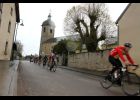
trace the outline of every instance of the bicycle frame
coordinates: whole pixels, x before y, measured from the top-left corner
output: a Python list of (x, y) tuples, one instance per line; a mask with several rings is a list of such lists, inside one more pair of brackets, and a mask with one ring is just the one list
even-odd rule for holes
[[(121, 75), (121, 72), (124, 72), (122, 73), (123, 76), (120, 76), (120, 77), (123, 77), (125, 74), (129, 73), (128, 68), (129, 66), (135, 66), (135, 67), (138, 67), (138, 65), (132, 65), (132, 64), (127, 65), (126, 67), (118, 68), (119, 71), (117, 71), (117, 74), (120, 74)], [(136, 69), (135, 69), (136, 70)], [(118, 73), (119, 72), (119, 73)]]
[[(102, 81), (100, 81), (102, 87), (106, 89), (108, 89), (113, 86), (114, 83), (115, 85), (115, 81), (116, 83), (119, 79), (120, 77), (121, 79), (121, 83), (122, 83), (124, 84), (121, 84), (122, 89), (125, 94), (128, 95), (139, 95), (140, 91), (140, 85), (139, 85), (140, 81), (140, 77), (139, 79), (138, 76), (134, 73), (130, 73), (128, 70), (128, 66), (134, 66), (135, 66), (137, 69), (138, 65), (129, 65), (127, 66), (122, 68), (119, 68), (118, 70), (119, 74), (118, 72), (118, 77), (116, 78), (113, 76), (109, 74), (107, 77), (104, 77), (106, 78)], [(126, 89), (124, 83), (126, 84), (128, 83), (129, 85), (131, 83), (132, 82), (132, 85), (133, 83), (132, 87), (133, 85), (137, 84), (139, 84), (135, 86), (138, 86), (138, 91), (137, 88), (135, 92), (128, 93), (130, 92), (127, 91), (127, 87)], [(131, 76), (128, 75), (132, 75), (131, 74), (135, 76), (136, 77), (133, 77), (137, 79), (136, 82), (138, 81), (139, 83), (137, 83), (133, 82), (134, 81), (130, 79), (134, 79), (129, 77)], [(120, 73), (121, 71), (122, 73), (123, 74)], [(110, 83), (107, 82), (109, 82), (110, 80)], [(134, 70), (136, 70), (135, 68)], [(111, 77), (111, 80), (110, 79)]]

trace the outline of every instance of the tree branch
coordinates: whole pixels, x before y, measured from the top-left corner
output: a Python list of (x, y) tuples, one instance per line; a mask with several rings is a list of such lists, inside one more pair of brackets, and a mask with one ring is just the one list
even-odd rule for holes
[(89, 36), (89, 32), (88, 28), (87, 23), (86, 24), (84, 20), (80, 20), (80, 21), (84, 26), (86, 29), (86, 36)]
[(80, 20), (78, 18), (75, 22), (76, 26), (77, 26), (75, 30), (77, 30), (75, 31), (79, 33), (82, 40), (82, 43), (85, 43), (84, 35), (83, 35), (80, 24)]

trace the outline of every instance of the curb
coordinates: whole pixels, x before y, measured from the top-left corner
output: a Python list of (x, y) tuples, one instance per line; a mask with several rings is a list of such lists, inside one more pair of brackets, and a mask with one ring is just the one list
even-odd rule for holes
[(16, 96), (17, 94), (17, 76), (18, 72), (17, 71), (20, 61), (18, 60), (19, 61), (14, 61), (13, 69), (12, 72), (11, 79), (9, 87), (8, 96)]

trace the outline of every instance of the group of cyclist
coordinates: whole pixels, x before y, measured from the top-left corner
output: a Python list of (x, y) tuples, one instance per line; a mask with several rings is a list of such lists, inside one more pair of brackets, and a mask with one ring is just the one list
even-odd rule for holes
[[(39, 55), (39, 56), (33, 56), (32, 55), (30, 56), (30, 62), (33, 62), (36, 63), (36, 64), (41, 65), (42, 64), (44, 67), (47, 65), (48, 65), (48, 67), (50, 67), (50, 70), (52, 69), (53, 66), (52, 65), (53, 63), (58, 64), (59, 61), (58, 55), (56, 55), (56, 53), (53, 52), (51, 52), (51, 54), (50, 55), (45, 55), (45, 56)], [(51, 66), (51, 67), (50, 67)]]

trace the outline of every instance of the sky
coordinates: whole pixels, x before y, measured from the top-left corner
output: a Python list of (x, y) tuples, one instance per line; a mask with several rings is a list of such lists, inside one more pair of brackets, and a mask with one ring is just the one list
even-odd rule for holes
[[(67, 10), (69, 10), (72, 6), (79, 5), (79, 3), (20, 3), (19, 6), (20, 11), (20, 15), (21, 23), (23, 19), (24, 26), (19, 26), (18, 29), (17, 40), (21, 41), (24, 47), (23, 48), (23, 55), (38, 54), (39, 52), (40, 45), (41, 31), (41, 26), (43, 22), (43, 21), (47, 20), (48, 16), (48, 15), (51, 11), (52, 18), (51, 18), (53, 22), (54, 22), (56, 27), (55, 32), (55, 37), (57, 37), (64, 36), (63, 29), (63, 24), (65, 16), (66, 16)], [(111, 19), (115, 22), (126, 7), (129, 4), (127, 3), (106, 3), (107, 6), (109, 10), (109, 13), (111, 17)]]

